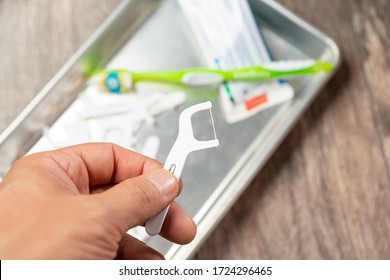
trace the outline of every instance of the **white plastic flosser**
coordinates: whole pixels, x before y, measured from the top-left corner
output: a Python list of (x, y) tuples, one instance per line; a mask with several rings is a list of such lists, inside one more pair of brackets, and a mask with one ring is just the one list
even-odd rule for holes
[[(207, 102), (196, 104), (184, 110), (179, 117), (179, 131), (178, 136), (169, 154), (164, 166), (164, 169), (168, 170), (178, 179), (180, 178), (187, 157), (191, 152), (195, 151), (219, 146), (219, 142), (216, 136), (214, 124), (211, 112), (212, 104), (209, 100)], [(209, 109), (215, 138), (214, 140), (202, 141), (197, 140), (194, 136), (191, 120), (192, 115), (197, 112)], [(169, 209), (169, 205), (159, 214), (147, 222), (145, 226), (146, 232), (150, 235), (155, 235), (159, 234)]]

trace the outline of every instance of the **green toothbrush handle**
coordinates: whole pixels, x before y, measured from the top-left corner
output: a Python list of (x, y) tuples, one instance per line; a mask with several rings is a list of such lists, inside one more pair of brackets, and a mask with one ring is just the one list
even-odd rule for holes
[(223, 71), (225, 70), (210, 69), (196, 68), (179, 71), (148, 72), (140, 73), (133, 73), (133, 80), (136, 82), (141, 80), (146, 81), (155, 81), (168, 82), (183, 83), (187, 85), (199, 86), (215, 84), (221, 83), (223, 81), (260, 81), (281, 78), (285, 78), (290, 76), (305, 75), (321, 72), (328, 72), (334, 69), (333, 64), (327, 62), (310, 60), (294, 60), (292, 61), (284, 61), (264, 63), (260, 66), (256, 66), (239, 69)]
[(320, 72), (328, 72), (334, 69), (333, 64), (326, 62), (310, 60), (293, 60), (291, 61), (285, 61), (271, 62), (256, 66), (226, 71), (214, 69), (201, 68), (197, 68), (175, 71), (136, 72), (132, 72), (125, 69), (109, 70), (98, 71), (91, 79), (92, 83), (99, 85), (104, 91), (115, 93), (129, 92), (133, 85), (140, 81), (144, 81), (165, 82), (183, 84), (191, 86), (202, 86), (218, 84), (224, 81), (261, 81), (292, 76), (312, 74)]
[(322, 72), (328, 72), (334, 69), (333, 64), (327, 62), (317, 61), (313, 61), (306, 60), (302, 61), (288, 61), (272, 62), (263, 64), (259, 66), (250, 67), (238, 70), (227, 71), (229, 75), (227, 80), (246, 81), (259, 81), (280, 78), (285, 78), (290, 76), (305, 75), (317, 73)]

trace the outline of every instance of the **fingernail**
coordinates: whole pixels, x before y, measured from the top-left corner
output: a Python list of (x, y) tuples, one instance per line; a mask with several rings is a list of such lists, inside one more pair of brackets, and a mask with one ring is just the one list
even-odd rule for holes
[(168, 171), (162, 169), (158, 169), (150, 172), (144, 175), (155, 185), (155, 187), (159, 189), (161, 194), (164, 196), (167, 196), (171, 194), (176, 188), (175, 188), (178, 183), (177, 179)]

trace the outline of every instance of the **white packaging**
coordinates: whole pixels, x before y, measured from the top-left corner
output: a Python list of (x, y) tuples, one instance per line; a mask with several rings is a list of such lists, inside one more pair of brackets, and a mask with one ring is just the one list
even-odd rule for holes
[[(271, 56), (255, 21), (247, 0), (178, 0), (201, 51), (203, 57), (208, 67), (213, 68), (227, 70), (257, 65), (271, 61)], [(261, 110), (293, 98), (293, 89), (287, 82), (274, 80), (260, 83), (238, 82), (225, 83), (219, 87), (221, 104), (226, 120), (232, 123), (248, 118)]]

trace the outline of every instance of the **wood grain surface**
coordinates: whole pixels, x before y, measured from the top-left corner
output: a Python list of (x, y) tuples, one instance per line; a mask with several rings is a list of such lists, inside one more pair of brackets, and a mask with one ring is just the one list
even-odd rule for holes
[[(289, 9), (333, 38), (342, 50), (343, 62), (339, 71), (322, 91), (269, 161), (195, 255), (194, 259), (390, 259), (390, 27), (390, 0), (327, 0), (279, 0)], [(116, 0), (93, 1), (59, 0), (0, 0), (0, 131), (7, 126), (120, 1)]]

